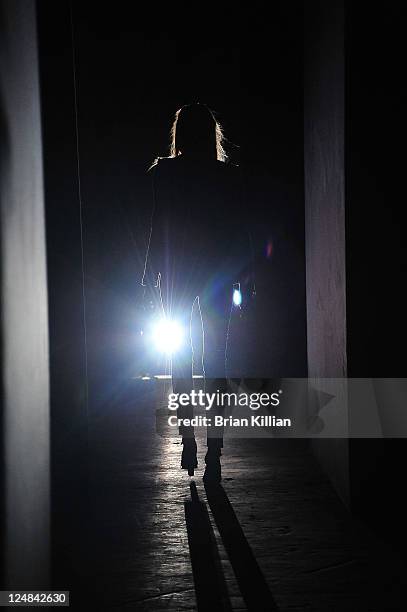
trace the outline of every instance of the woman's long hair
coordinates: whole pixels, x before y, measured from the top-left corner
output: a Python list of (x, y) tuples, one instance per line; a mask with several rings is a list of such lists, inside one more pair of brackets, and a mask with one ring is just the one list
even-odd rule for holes
[(176, 113), (174, 121), (170, 133), (171, 137), (170, 146), (170, 157), (176, 157), (183, 154), (188, 155), (198, 155), (202, 157), (213, 158), (226, 163), (228, 157), (224, 148), (224, 137), (222, 128), (211, 110), (204, 104), (196, 103), (182, 106)]

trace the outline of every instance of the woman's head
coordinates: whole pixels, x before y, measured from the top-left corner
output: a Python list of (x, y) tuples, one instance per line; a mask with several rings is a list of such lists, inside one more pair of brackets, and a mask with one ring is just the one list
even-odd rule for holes
[(175, 119), (171, 131), (170, 157), (176, 157), (180, 155), (217, 159), (220, 161), (226, 161), (227, 157), (223, 147), (223, 143), (224, 139), (221, 126), (215, 118), (211, 110), (204, 104), (196, 103), (183, 106), (176, 112)]

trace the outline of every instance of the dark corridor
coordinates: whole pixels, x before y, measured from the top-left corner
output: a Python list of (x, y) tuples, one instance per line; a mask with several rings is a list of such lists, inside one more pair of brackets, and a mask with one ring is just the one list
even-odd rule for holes
[[(404, 479), (407, 381), (404, 377), (406, 334), (406, 261), (403, 154), (399, 153), (404, 106), (400, 92), (405, 40), (401, 12), (397, 7), (363, 8), (340, 1), (275, 1), (265, 9), (202, 5), (160, 7), (124, 2), (115, 5), (74, 0), (0, 0), (0, 119), (1, 137), (0, 198), (1, 405), (0, 418), (1, 563), (2, 589), (69, 589), (72, 609), (268, 612), (388, 612), (405, 610), (407, 578)], [(244, 204), (236, 207), (233, 227), (250, 228), (256, 289), (253, 309), (235, 311), (249, 324), (233, 340), (234, 352), (248, 355), (253, 375), (243, 377), (248, 389), (269, 389), (285, 379), (349, 381), (368, 376), (377, 410), (375, 425), (380, 436), (346, 434), (318, 439), (280, 434), (262, 438), (224, 436), (221, 483), (203, 482), (207, 439), (198, 431), (198, 465), (192, 480), (181, 467), (181, 438), (158, 426), (157, 413), (167, 410), (168, 379), (153, 378), (169, 371), (164, 359), (147, 350), (144, 336), (145, 296), (141, 283), (152, 214), (151, 164), (156, 157), (167, 156), (175, 110), (196, 101), (210, 106), (224, 130), (226, 152), (243, 177)], [(312, 425), (320, 423), (318, 410), (311, 415)], [(233, 226), (222, 209), (225, 229)]]

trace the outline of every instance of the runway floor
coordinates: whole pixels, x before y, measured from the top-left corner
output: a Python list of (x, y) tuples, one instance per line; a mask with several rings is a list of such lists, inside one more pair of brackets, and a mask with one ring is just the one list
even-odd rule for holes
[[(198, 468), (193, 479), (180, 469), (181, 444), (178, 437), (164, 437), (156, 433), (154, 390), (145, 393), (129, 392), (124, 400), (104, 415), (90, 420), (89, 474), (90, 486), (84, 533), (75, 547), (76, 570), (86, 585), (87, 599), (99, 609), (146, 611), (257, 610), (340, 612), (405, 610), (406, 574), (404, 565), (362, 525), (352, 519), (310, 452), (306, 441), (290, 439), (226, 439), (222, 460), (222, 487), (205, 490), (202, 479), (204, 465), (205, 437), (198, 439)], [(79, 599), (72, 591), (71, 602), (79, 607)]]

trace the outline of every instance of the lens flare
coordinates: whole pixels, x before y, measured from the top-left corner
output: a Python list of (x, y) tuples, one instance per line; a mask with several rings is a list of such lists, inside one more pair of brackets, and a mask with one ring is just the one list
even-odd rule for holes
[(182, 346), (184, 335), (181, 325), (175, 321), (167, 319), (162, 319), (156, 323), (153, 329), (152, 337), (154, 345), (157, 351), (168, 354), (172, 354), (178, 350)]

